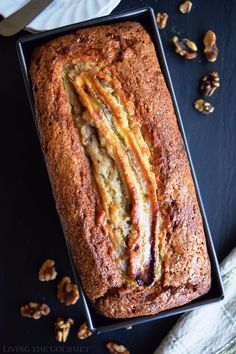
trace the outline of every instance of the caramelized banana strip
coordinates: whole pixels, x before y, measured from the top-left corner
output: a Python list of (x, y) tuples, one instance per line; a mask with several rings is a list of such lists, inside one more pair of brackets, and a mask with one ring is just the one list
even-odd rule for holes
[[(124, 98), (119, 97), (118, 92), (114, 92), (112, 85), (114, 85), (114, 78), (111, 82), (108, 75), (105, 76), (106, 83), (109, 83), (109, 90), (103, 87), (94, 75), (88, 75), (87, 78), (92, 85), (99, 97), (109, 109), (112, 114), (114, 126), (129, 152), (133, 154), (132, 162), (136, 171), (139, 171), (138, 175), (145, 194), (147, 194), (149, 200), (152, 213), (152, 230), (149, 241), (146, 236), (142, 238), (142, 249), (148, 248), (149, 253), (151, 245), (155, 246), (154, 242), (156, 237), (155, 233), (155, 229), (157, 210), (158, 206), (157, 201), (157, 189), (156, 180), (149, 161), (150, 153), (146, 144), (141, 135), (139, 127), (134, 127), (135, 135), (130, 127), (128, 115), (121, 102)], [(140, 241), (135, 235), (131, 234), (129, 243), (130, 249), (130, 270), (133, 274), (137, 265), (139, 259), (135, 259), (137, 254), (138, 253), (134, 250), (139, 248), (139, 243)], [(146, 264), (146, 268), (150, 267), (150, 261)], [(142, 262), (145, 263), (145, 256), (142, 257)], [(146, 252), (142, 252), (143, 256)], [(151, 276), (149, 271), (149, 277)], [(147, 276), (148, 278), (148, 271)]]
[[(134, 168), (131, 163), (129, 155), (125, 149), (119, 138), (111, 126), (111, 124), (104, 111), (102, 111), (101, 106), (97, 101), (98, 97), (94, 94), (95, 88), (88, 79), (86, 72), (77, 76), (73, 81), (74, 87), (80, 98), (82, 104), (87, 110), (88, 114), (86, 118), (89, 124), (96, 127), (103, 147), (105, 147), (110, 156), (113, 158), (118, 167), (119, 171), (122, 171), (129, 189), (132, 201), (132, 211), (131, 213), (133, 225), (135, 230), (131, 233), (131, 243), (129, 246), (132, 248), (131, 253), (131, 277), (134, 279), (138, 278), (145, 279), (147, 265), (150, 265), (151, 255), (151, 248), (149, 240), (151, 239), (152, 219), (150, 204), (149, 200), (142, 189), (140, 181)], [(143, 245), (147, 246), (144, 250)], [(136, 246), (133, 248), (133, 243)]]

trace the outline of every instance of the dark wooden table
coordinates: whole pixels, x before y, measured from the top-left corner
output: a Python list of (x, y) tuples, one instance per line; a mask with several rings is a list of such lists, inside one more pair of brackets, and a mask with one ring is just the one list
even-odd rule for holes
[[(75, 307), (67, 308), (55, 300), (55, 281), (45, 284), (37, 281), (37, 272), (42, 260), (49, 257), (55, 259), (59, 274), (71, 275), (71, 269), (58, 217), (55, 209), (47, 174), (39, 144), (16, 54), (15, 45), (18, 38), (27, 32), (22, 32), (11, 38), (0, 38), (0, 61), (1, 139), (1, 197), (0, 201), (1, 213), (1, 325), (0, 335), (1, 341), (0, 352), (26, 352), (31, 353), (72, 352), (105, 353), (104, 344), (109, 340), (124, 343), (135, 354), (151, 354), (176, 321), (177, 316), (134, 327), (131, 331), (122, 330), (92, 337), (84, 341), (77, 340), (75, 334), (79, 324), (83, 319), (80, 305), (78, 305), (78, 315), (71, 335), (66, 344), (60, 345), (55, 341), (53, 333), (53, 321), (59, 314), (74, 317)], [(235, 81), (236, 2), (217, 0), (193, 1), (193, 9), (189, 15), (181, 15), (177, 10), (177, 5), (182, 2), (169, 0), (163, 1), (133, 1), (123, 0), (115, 11), (140, 6), (151, 5), (155, 10), (166, 11), (169, 15), (168, 27), (161, 33), (167, 58), (182, 116), (206, 211), (218, 257), (220, 262), (235, 245), (236, 221), (236, 93)], [(209, 117), (203, 116), (192, 109), (192, 102), (199, 97), (198, 88), (199, 80), (203, 74), (216, 70), (220, 73), (221, 87), (211, 99), (216, 111)], [(200, 55), (193, 61), (185, 61), (174, 53), (169, 40), (177, 33), (198, 42)], [(22, 318), (19, 313), (19, 306), (32, 299), (46, 302), (52, 307), (52, 316), (37, 321)], [(207, 63), (202, 54), (202, 34), (209, 29), (216, 31), (220, 53), (219, 58), (215, 63)]]

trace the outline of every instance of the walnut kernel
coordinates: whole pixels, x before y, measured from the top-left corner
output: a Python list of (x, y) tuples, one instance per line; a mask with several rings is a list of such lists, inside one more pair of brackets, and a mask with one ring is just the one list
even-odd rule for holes
[(203, 96), (212, 96), (215, 91), (219, 86), (220, 88), (220, 81), (219, 74), (216, 72), (212, 72), (207, 75), (206, 75), (201, 79), (200, 90)]
[(175, 45), (175, 49), (176, 53), (177, 53), (185, 58), (190, 60), (196, 58), (197, 54), (197, 47), (195, 43), (187, 39), (180, 39), (176, 36), (174, 36), (172, 40), (173, 44)]
[(59, 317), (54, 324), (55, 328), (56, 341), (65, 343), (68, 337), (70, 329), (74, 322), (74, 320), (70, 318), (66, 319), (66, 320), (62, 318)]
[(214, 111), (214, 107), (208, 102), (207, 102), (202, 99), (199, 99), (194, 102), (194, 108), (201, 113), (205, 114), (209, 114), (213, 112)]
[(218, 56), (218, 49), (216, 43), (216, 36), (214, 32), (212, 31), (207, 31), (204, 37), (203, 41), (204, 47), (205, 45), (204, 52), (208, 61), (213, 62), (215, 62)]
[(50, 309), (48, 305), (43, 303), (43, 304), (35, 302), (29, 302), (29, 303), (25, 305), (20, 308), (20, 312), (23, 317), (27, 317), (32, 318), (36, 320), (42, 317), (42, 316), (46, 316), (50, 313)]
[(162, 13), (158, 12), (157, 15), (157, 20), (158, 28), (161, 30), (165, 28), (167, 23), (168, 18), (168, 14), (166, 13)]
[(179, 11), (184, 14), (189, 13), (191, 11), (192, 7), (192, 2), (190, 1), (186, 1), (179, 6)]
[(79, 297), (79, 293), (77, 285), (71, 283), (71, 281), (70, 277), (66, 276), (62, 278), (57, 287), (58, 288), (57, 292), (57, 296), (59, 300), (67, 305), (70, 305), (74, 304), (78, 301)]
[(78, 332), (77, 333), (77, 337), (82, 340), (86, 339), (87, 338), (92, 335), (92, 332), (90, 331), (86, 322), (84, 322), (79, 328)]
[(40, 270), (39, 271), (39, 280), (42, 281), (49, 281), (55, 279), (57, 275), (57, 273), (54, 266), (55, 264), (54, 260), (48, 259), (46, 260), (45, 260), (41, 266)]
[(126, 354), (130, 354), (130, 353), (127, 348), (122, 345), (118, 345), (118, 344), (112, 342), (108, 342), (106, 345), (106, 347), (108, 350), (110, 354), (121, 354), (119, 353)]

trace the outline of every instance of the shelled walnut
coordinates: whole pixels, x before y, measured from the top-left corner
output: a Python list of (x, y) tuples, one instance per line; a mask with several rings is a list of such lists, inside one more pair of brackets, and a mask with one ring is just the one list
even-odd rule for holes
[(204, 76), (201, 80), (200, 86), (200, 90), (203, 96), (212, 96), (216, 89), (220, 87), (220, 80), (218, 72), (212, 72), (207, 75)]
[(106, 345), (106, 347), (110, 354), (130, 354), (130, 352), (127, 348), (122, 345), (118, 345), (118, 344), (112, 342), (108, 342)]
[(56, 279), (57, 273), (54, 266), (55, 264), (54, 260), (48, 259), (46, 260), (45, 260), (41, 266), (40, 270), (39, 271), (39, 280), (42, 281), (48, 281)]
[(215, 62), (217, 60), (218, 54), (218, 48), (216, 44), (216, 36), (214, 32), (212, 31), (207, 31), (204, 37), (203, 42), (205, 49), (204, 47), (204, 52), (207, 60), (211, 62)]
[(165, 28), (167, 24), (168, 16), (168, 14), (166, 13), (159, 13), (161, 12), (157, 13), (157, 20), (158, 28), (161, 30)]
[(66, 319), (66, 320), (62, 318), (58, 317), (54, 324), (55, 328), (55, 333), (56, 339), (58, 342), (62, 342), (65, 343), (68, 337), (70, 329), (74, 322), (74, 320), (70, 318)]
[(78, 301), (79, 297), (79, 293), (77, 285), (71, 283), (71, 281), (70, 277), (66, 276), (62, 278), (57, 287), (58, 288), (57, 292), (57, 296), (59, 300), (67, 305), (72, 305), (76, 303)]
[(172, 39), (173, 44), (175, 45), (175, 49), (176, 53), (177, 53), (186, 59), (190, 60), (196, 58), (197, 56), (197, 48), (196, 44), (188, 39), (180, 39), (176, 36), (175, 35)]
[(29, 302), (29, 303), (25, 305), (20, 308), (20, 312), (23, 317), (27, 317), (32, 318), (36, 320), (42, 317), (42, 316), (46, 316), (50, 313), (50, 309), (48, 305), (43, 303), (43, 304), (35, 302)]
[(191, 11), (192, 7), (192, 2), (190, 1), (186, 1), (179, 6), (179, 11), (184, 14), (189, 13)]
[(194, 102), (194, 108), (201, 113), (205, 114), (209, 114), (213, 112), (214, 111), (214, 107), (208, 102), (207, 102), (202, 99), (199, 99)]
[(90, 331), (86, 322), (84, 322), (79, 328), (78, 332), (77, 333), (77, 337), (82, 340), (86, 339), (87, 338), (92, 335), (92, 332)]

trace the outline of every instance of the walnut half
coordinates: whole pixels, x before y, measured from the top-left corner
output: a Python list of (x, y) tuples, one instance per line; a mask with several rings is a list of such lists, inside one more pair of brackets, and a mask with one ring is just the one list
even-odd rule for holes
[(90, 331), (86, 322), (84, 322), (79, 328), (78, 332), (77, 333), (77, 337), (82, 340), (86, 339), (87, 338), (92, 335), (92, 332)]
[(157, 15), (157, 20), (158, 28), (161, 30), (165, 28), (167, 23), (168, 18), (168, 14), (166, 13), (162, 13), (158, 12)]
[(216, 44), (216, 36), (214, 32), (212, 31), (207, 31), (204, 37), (203, 42), (205, 49), (204, 47), (204, 52), (207, 60), (211, 62), (215, 62), (217, 60), (218, 54), (218, 48)]
[(196, 58), (197, 56), (197, 48), (196, 44), (188, 39), (180, 39), (176, 36), (175, 35), (172, 39), (172, 41), (175, 46), (175, 50), (178, 54), (186, 59), (190, 60)]
[(126, 354), (130, 354), (130, 352), (125, 346), (116, 344), (117, 343), (109, 342), (106, 345), (106, 347), (107, 349), (110, 354), (121, 354), (119, 353)]
[(54, 266), (55, 264), (54, 260), (48, 259), (44, 261), (39, 271), (39, 280), (42, 281), (48, 281), (56, 279), (57, 273)]
[(203, 96), (212, 96), (216, 89), (220, 87), (220, 80), (218, 72), (212, 72), (207, 75), (206, 75), (201, 79), (200, 90)]
[(36, 320), (42, 317), (42, 316), (46, 316), (50, 313), (50, 309), (48, 305), (43, 303), (43, 304), (35, 302), (29, 302), (29, 303), (25, 305), (20, 308), (20, 312), (23, 317), (27, 317), (32, 318)]
[(79, 297), (79, 293), (77, 285), (71, 283), (71, 280), (69, 276), (66, 276), (62, 278), (57, 287), (58, 288), (57, 292), (57, 296), (59, 300), (63, 303), (67, 305), (72, 305), (76, 303), (78, 301)]
[(179, 11), (183, 14), (189, 13), (191, 11), (192, 7), (192, 2), (190, 1), (186, 1), (179, 6)]
[(199, 99), (194, 102), (194, 108), (199, 112), (207, 115), (213, 112), (214, 111), (214, 107), (208, 102), (207, 102), (202, 99)]
[(70, 318), (66, 319), (66, 320), (60, 317), (58, 317), (54, 324), (55, 328), (56, 341), (65, 343), (68, 337), (70, 329), (74, 322), (74, 320)]

